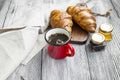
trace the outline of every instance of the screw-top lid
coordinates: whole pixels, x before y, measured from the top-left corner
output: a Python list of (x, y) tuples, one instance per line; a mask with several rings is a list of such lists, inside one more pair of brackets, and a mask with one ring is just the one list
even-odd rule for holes
[(104, 42), (105, 38), (103, 34), (99, 33), (94, 33), (92, 36), (92, 41), (91, 39), (92, 43), (97, 44), (102, 44)]
[(113, 26), (111, 24), (105, 23), (100, 26), (100, 30), (104, 32), (112, 32), (113, 28)]

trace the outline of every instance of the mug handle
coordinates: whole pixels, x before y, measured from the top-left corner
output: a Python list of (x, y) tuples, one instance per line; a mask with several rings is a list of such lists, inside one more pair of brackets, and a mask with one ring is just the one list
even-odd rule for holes
[(66, 53), (66, 55), (70, 57), (74, 56), (75, 52), (74, 48), (73, 48), (68, 42), (66, 46), (68, 49)]

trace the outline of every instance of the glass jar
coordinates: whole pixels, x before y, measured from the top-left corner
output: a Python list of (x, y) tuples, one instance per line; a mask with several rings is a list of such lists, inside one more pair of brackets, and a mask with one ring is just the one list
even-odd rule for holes
[(107, 23), (102, 24), (99, 28), (99, 31), (97, 31), (105, 36), (105, 41), (109, 41), (112, 40), (112, 33), (111, 33), (113, 29), (112, 25)]
[(90, 46), (93, 51), (99, 51), (104, 49), (105, 47), (104, 43), (103, 45), (105, 39), (104, 35), (100, 33), (94, 33), (91, 38), (90, 44), (92, 45)]

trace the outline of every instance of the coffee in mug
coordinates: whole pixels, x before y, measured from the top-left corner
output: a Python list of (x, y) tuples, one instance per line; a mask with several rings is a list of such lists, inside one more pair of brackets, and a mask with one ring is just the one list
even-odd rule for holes
[(61, 45), (65, 43), (69, 38), (69, 37), (64, 34), (58, 33), (56, 34), (52, 34), (49, 38), (48, 42), (49, 42), (54, 45)]

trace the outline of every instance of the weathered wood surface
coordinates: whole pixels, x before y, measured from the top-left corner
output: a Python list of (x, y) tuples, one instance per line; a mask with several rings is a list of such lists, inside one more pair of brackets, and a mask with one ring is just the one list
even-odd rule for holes
[(9, 8), (11, 5), (11, 0), (0, 0), (0, 28), (3, 28), (4, 26), (5, 20), (6, 22), (6, 17), (8, 13)]
[(40, 52), (26, 65), (21, 64), (8, 78), (7, 80), (41, 80), (41, 62), (42, 60), (41, 59), (42, 55), (41, 57), (41, 52)]
[[(108, 22), (112, 24), (114, 28), (113, 32), (113, 40), (109, 42), (107, 42), (107, 45), (105, 50), (100, 52), (91, 52), (88, 47), (89, 41), (86, 44), (82, 45), (76, 44), (72, 44), (75, 49), (76, 53), (75, 56), (70, 58), (68, 56), (66, 59), (60, 60), (55, 60), (50, 57), (49, 56), (47, 53), (46, 48), (45, 48), (32, 59), (28, 64), (24, 66), (22, 65), (17, 68), (8, 78), (7, 80), (22, 80), (21, 77), (21, 75), (24, 79), (25, 80), (120, 80), (120, 55), (120, 30), (120, 5), (119, 6), (120, 2), (119, 0), (97, 0), (97, 2), (95, 6), (92, 10), (96, 12), (105, 13), (108, 9), (112, 8), (113, 10), (109, 18), (101, 17), (98, 16), (96, 17), (98, 26), (103, 23)], [(30, 0), (6, 0), (2, 6), (0, 14), (1, 19), (0, 20), (0, 26), (2, 27), (6, 27), (14, 24), (15, 25), (24, 25), (25, 23), (29, 24), (32, 21), (27, 21), (27, 18), (32, 20), (31, 14), (29, 15), (27, 14), (31, 13), (31, 10), (34, 9), (38, 8), (39, 11), (41, 7), (40, 4), (42, 5), (44, 3), (50, 4), (52, 2), (57, 3), (57, 1), (55, 0)], [(40, 20), (38, 17), (37, 20)], [(62, 2), (62, 0), (59, 1)], [(65, 1), (67, 0), (63, 0)]]

